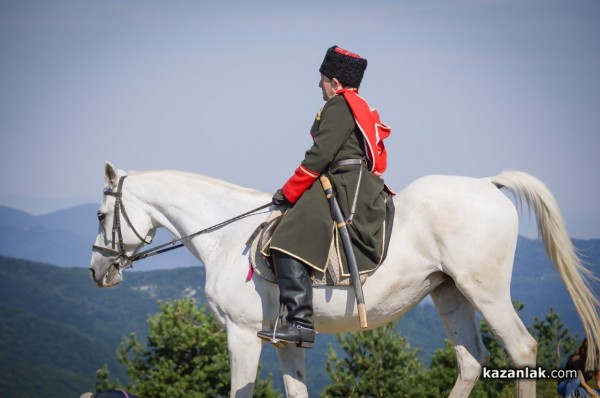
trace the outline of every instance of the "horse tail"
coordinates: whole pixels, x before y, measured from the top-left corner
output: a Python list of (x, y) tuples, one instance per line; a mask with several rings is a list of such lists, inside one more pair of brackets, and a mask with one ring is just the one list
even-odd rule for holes
[(542, 238), (547, 254), (557, 269), (572, 299), (578, 314), (582, 322), (588, 342), (587, 368), (592, 369), (600, 368), (600, 316), (599, 312), (600, 302), (590, 287), (589, 282), (599, 280), (592, 272), (584, 267), (568, 234), (565, 222), (555, 198), (543, 182), (529, 174), (517, 171), (505, 171), (498, 176), (487, 178), (498, 188), (504, 187), (510, 190), (516, 198), (517, 203), (521, 204), (524, 199), (529, 208), (533, 208), (536, 215), (539, 234)]

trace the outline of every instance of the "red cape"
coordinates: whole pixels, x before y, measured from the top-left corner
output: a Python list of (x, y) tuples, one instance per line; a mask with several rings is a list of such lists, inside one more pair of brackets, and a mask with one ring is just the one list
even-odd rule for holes
[(391, 128), (380, 121), (379, 113), (374, 109), (371, 109), (368, 104), (363, 98), (359, 96), (357, 90), (349, 89), (341, 89), (336, 91), (336, 93), (343, 96), (349, 106), (357, 124), (363, 135), (367, 156), (371, 165), (370, 171), (377, 175), (383, 174), (387, 167), (387, 154), (383, 140), (391, 134)]

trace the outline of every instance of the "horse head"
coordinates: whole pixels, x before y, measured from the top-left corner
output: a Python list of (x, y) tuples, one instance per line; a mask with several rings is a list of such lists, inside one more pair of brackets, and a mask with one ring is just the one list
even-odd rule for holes
[(123, 281), (123, 270), (130, 267), (135, 259), (135, 255), (144, 244), (150, 243), (156, 231), (146, 205), (131, 192), (122, 190), (127, 173), (117, 169), (109, 162), (105, 162), (104, 172), (107, 185), (104, 190), (104, 197), (97, 214), (99, 222), (98, 233), (92, 251), (90, 271), (94, 283), (101, 287), (110, 287), (115, 286)]

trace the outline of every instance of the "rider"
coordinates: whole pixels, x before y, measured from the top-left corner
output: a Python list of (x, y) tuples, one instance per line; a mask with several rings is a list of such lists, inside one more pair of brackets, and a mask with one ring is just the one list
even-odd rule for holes
[(368, 60), (337, 46), (328, 49), (320, 68), (321, 78), (319, 84), (326, 104), (318, 113), (311, 130), (314, 145), (305, 153), (305, 157), (290, 179), (273, 196), (273, 204), (290, 206), (274, 233), (267, 249), (272, 258), (280, 292), (280, 302), (287, 308), (286, 324), (276, 329), (257, 332), (260, 338), (266, 340), (273, 339), (307, 348), (313, 347), (315, 337), (312, 302), (312, 284), (307, 267), (321, 271), (325, 270), (330, 249), (333, 244), (343, 265), (344, 275), (349, 274), (332, 219), (329, 205), (318, 178), (325, 172), (333, 183), (344, 217), (349, 220), (349, 231), (360, 273), (369, 272), (377, 267), (384, 258), (386, 199), (390, 193), (380, 176), (386, 168), (386, 153), (382, 140), (390, 134), (389, 127), (380, 122), (377, 112), (372, 110), (358, 92)]

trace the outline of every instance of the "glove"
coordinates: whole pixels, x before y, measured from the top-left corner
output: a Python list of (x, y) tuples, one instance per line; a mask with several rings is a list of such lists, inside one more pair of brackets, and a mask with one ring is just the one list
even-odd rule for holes
[(289, 205), (290, 203), (287, 199), (283, 193), (282, 189), (278, 189), (272, 198), (272, 204), (280, 206), (285, 205)]

